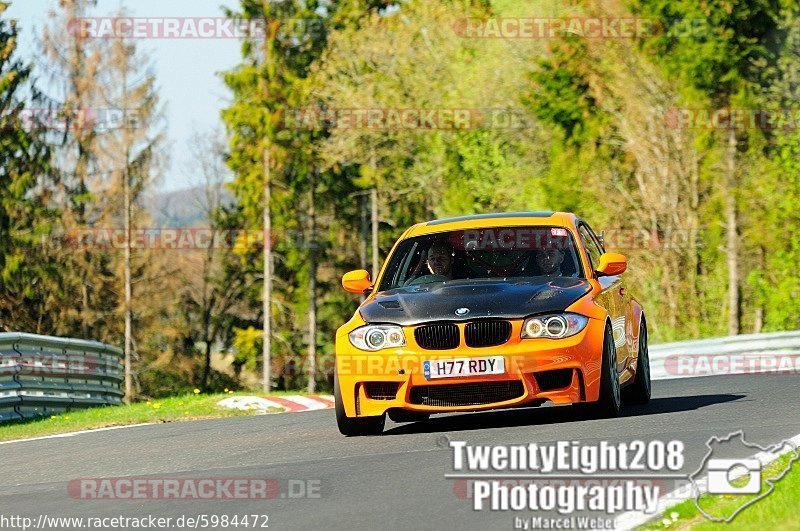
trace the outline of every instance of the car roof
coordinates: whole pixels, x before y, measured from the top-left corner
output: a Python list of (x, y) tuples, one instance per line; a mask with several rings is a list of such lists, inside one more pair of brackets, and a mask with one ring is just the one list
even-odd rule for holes
[(548, 226), (571, 227), (575, 225), (576, 216), (572, 213), (545, 211), (537, 212), (512, 212), (479, 214), (440, 219), (417, 224), (408, 229), (403, 236), (405, 238), (456, 230), (496, 227), (523, 226)]

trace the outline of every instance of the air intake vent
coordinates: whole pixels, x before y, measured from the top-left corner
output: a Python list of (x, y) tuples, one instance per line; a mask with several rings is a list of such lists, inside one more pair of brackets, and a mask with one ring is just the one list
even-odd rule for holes
[(375, 400), (394, 400), (401, 383), (397, 382), (365, 382), (365, 392), (368, 398)]
[(573, 369), (558, 369), (560, 370), (544, 371), (534, 373), (534, 377), (539, 388), (542, 392), (565, 388), (571, 384), (573, 376)]
[(501, 321), (481, 321), (468, 323), (465, 328), (465, 341), (468, 347), (487, 347), (500, 345), (505, 343), (509, 340), (511, 333), (511, 323), (507, 321)]
[(506, 401), (521, 397), (524, 393), (524, 387), (521, 381), (507, 381), (503, 382), (485, 382), (466, 384), (420, 386), (411, 388), (410, 399), (411, 404), (446, 407), (480, 405)]
[(456, 348), (459, 344), (459, 332), (458, 327), (454, 324), (436, 324), (434, 325), (427, 325), (416, 328), (414, 332), (415, 340), (422, 348), (430, 350), (443, 350)]

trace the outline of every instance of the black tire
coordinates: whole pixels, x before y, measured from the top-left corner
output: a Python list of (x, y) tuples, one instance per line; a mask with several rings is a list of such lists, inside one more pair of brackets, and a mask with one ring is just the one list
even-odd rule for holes
[(623, 390), (623, 398), (626, 403), (630, 404), (641, 405), (646, 404), (650, 401), (651, 395), (651, 379), (649, 357), (647, 327), (643, 316), (639, 338), (639, 351), (634, 381)]
[(430, 418), (430, 414), (428, 413), (417, 412), (400, 409), (391, 409), (388, 413), (388, 418), (397, 423), (416, 422), (422, 422), (426, 421)]
[(611, 418), (619, 416), (622, 408), (622, 402), (619, 375), (617, 371), (617, 359), (612, 330), (611, 326), (607, 322), (605, 333), (603, 350), (599, 399), (597, 402), (589, 404), (589, 415), (595, 418)]
[(334, 373), (334, 388), (335, 408), (337, 424), (340, 433), (346, 436), (361, 436), (378, 435), (382, 433), (385, 423), (385, 414), (374, 417), (365, 417), (353, 418), (347, 416), (343, 405), (337, 373)]

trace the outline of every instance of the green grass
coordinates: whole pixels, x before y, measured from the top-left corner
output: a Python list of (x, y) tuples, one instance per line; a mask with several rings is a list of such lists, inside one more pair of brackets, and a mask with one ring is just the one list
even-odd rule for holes
[[(709, 521), (698, 511), (694, 500), (687, 500), (667, 510), (662, 516), (640, 529), (659, 531), (666, 530), (706, 530), (723, 529), (731, 531), (760, 529), (791, 530), (800, 530), (800, 519), (797, 512), (800, 507), (800, 461), (795, 461), (790, 472), (780, 480), (776, 482), (774, 491), (762, 499), (744, 509), (729, 523), (718, 523)], [(743, 503), (738, 496), (726, 495), (710, 495), (706, 494), (700, 497), (700, 504), (707, 513), (714, 515), (728, 515)], [(773, 476), (780, 473), (789, 463), (790, 455), (786, 455), (763, 469), (762, 478)]]
[[(0, 424), (0, 441), (6, 441), (108, 427), (147, 423), (157, 423), (196, 420), (202, 419), (241, 416), (258, 414), (254, 411), (243, 411), (221, 407), (216, 404), (224, 398), (232, 396), (256, 396), (260, 393), (248, 392), (237, 392), (205, 395), (201, 394), (180, 396), (141, 402), (126, 406), (112, 406), (75, 411), (52, 416)], [(302, 394), (298, 392), (275, 392), (274, 395)]]

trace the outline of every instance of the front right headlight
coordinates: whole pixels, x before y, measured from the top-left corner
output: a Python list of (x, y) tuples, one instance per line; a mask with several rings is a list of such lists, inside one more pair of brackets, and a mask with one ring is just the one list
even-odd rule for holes
[(521, 335), (521, 339), (540, 338), (560, 339), (575, 335), (584, 329), (590, 319), (582, 315), (571, 313), (561, 313), (527, 318), (523, 324)]
[(353, 330), (349, 335), (350, 343), (357, 348), (368, 351), (377, 351), (383, 349), (405, 346), (406, 343), (402, 328), (396, 325), (366, 325)]

